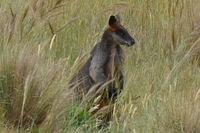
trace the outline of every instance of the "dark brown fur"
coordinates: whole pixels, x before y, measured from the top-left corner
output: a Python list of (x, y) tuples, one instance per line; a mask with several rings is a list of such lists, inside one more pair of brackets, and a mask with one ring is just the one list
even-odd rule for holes
[[(70, 82), (70, 87), (73, 88), (80, 93), (84, 95), (88, 93), (88, 92), (93, 86), (97, 85), (96, 87), (96, 91), (104, 84), (112, 80), (107, 86), (107, 101), (104, 102), (108, 104), (110, 100), (108, 99), (115, 99), (118, 94), (120, 93), (123, 88), (124, 80), (122, 70), (123, 72), (123, 52), (120, 45), (132, 46), (135, 43), (133, 38), (131, 37), (127, 31), (119, 22), (119, 16), (111, 16), (109, 20), (109, 26), (104, 32), (101, 41), (95, 45), (90, 54), (90, 57), (80, 70), (78, 74), (76, 74), (72, 80)], [(101, 104), (104, 105), (104, 103)]]

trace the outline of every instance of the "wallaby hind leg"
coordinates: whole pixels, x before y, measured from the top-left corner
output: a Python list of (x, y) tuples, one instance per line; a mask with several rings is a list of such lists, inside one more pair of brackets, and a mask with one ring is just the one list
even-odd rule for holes
[(108, 98), (111, 99), (115, 98), (117, 95), (117, 89), (115, 88), (111, 85), (109, 85), (108, 88)]
[(112, 84), (108, 86), (108, 98), (110, 99), (114, 98), (118, 95), (120, 94), (124, 87), (124, 77), (121, 71), (119, 73), (118, 84), (118, 88), (117, 88), (113, 85)]

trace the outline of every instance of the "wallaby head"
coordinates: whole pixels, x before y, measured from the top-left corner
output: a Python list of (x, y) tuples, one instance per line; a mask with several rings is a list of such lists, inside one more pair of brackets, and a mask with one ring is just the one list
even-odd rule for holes
[(107, 30), (107, 36), (109, 33), (109, 37), (113, 38), (112, 39), (112, 41), (113, 41), (117, 44), (129, 46), (131, 46), (135, 44), (135, 40), (133, 38), (128, 32), (120, 23), (120, 16), (118, 15), (112, 16), (114, 15), (110, 16), (108, 24), (109, 24), (109, 26)]

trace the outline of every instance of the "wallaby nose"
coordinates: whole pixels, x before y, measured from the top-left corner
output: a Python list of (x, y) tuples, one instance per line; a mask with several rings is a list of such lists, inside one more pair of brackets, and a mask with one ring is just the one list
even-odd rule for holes
[(133, 38), (131, 41), (131, 45), (134, 45), (135, 44), (135, 40)]
[(131, 42), (133, 46), (134, 43), (135, 45), (135, 40), (133, 38)]

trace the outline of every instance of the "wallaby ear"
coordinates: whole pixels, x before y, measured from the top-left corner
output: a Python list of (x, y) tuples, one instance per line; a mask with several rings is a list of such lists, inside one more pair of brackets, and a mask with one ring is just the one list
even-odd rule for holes
[(117, 19), (116, 20), (115, 16), (111, 15), (113, 16), (110, 16), (109, 21), (109, 26), (113, 26), (116, 25)]
[(116, 19), (118, 24), (120, 24), (121, 19), (119, 14), (116, 14), (115, 16), (115, 20)]

